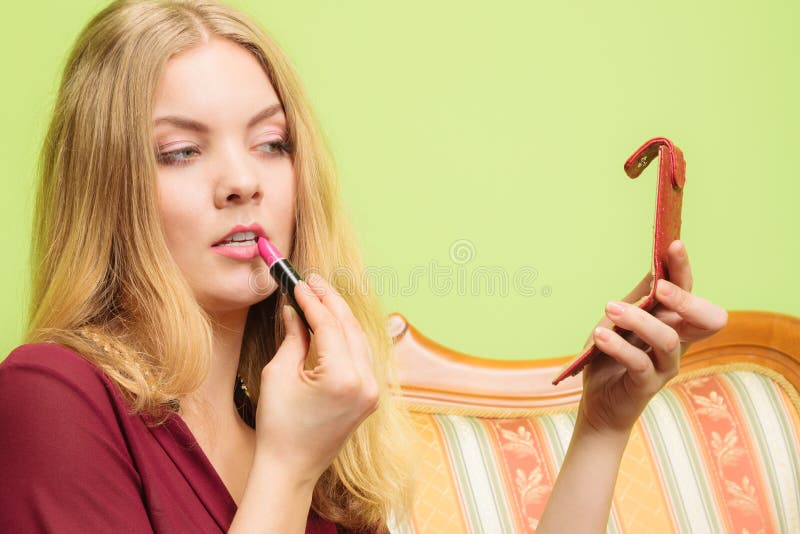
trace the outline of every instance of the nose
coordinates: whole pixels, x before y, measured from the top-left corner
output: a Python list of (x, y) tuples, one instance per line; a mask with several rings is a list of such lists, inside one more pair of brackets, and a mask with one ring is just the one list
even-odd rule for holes
[(248, 166), (247, 154), (236, 154), (229, 157), (221, 172), (215, 194), (215, 203), (218, 208), (222, 208), (228, 205), (255, 203), (259, 203), (263, 195), (262, 186), (256, 171)]

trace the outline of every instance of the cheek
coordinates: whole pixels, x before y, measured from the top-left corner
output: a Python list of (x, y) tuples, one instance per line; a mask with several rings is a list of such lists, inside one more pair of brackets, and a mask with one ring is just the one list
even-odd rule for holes
[(200, 200), (197, 193), (182, 187), (178, 183), (165, 180), (158, 183), (158, 201), (159, 211), (167, 240), (170, 246), (174, 246), (191, 233), (193, 228), (199, 228), (198, 216), (201, 212), (199, 204)]
[(289, 163), (286, 169), (282, 169), (283, 172), (277, 173), (267, 180), (264, 186), (265, 203), (268, 211), (272, 212), (275, 217), (275, 223), (280, 222), (284, 227), (293, 228), (296, 209), (297, 195), (297, 180)]
[(297, 212), (297, 193), (296, 182), (293, 178), (288, 184), (285, 193), (284, 213), (283, 216), (288, 226), (288, 230), (293, 236), (295, 229), (295, 224)]
[(294, 216), (296, 211), (297, 201), (297, 191), (296, 182), (293, 178), (289, 183), (286, 194), (286, 198), (287, 210), (292, 217), (291, 218), (292, 222), (294, 222)]

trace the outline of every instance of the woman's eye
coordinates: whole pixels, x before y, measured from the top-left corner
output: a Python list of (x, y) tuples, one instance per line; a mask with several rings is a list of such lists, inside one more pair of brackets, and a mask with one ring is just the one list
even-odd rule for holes
[(181, 155), (187, 153), (198, 152), (192, 147), (186, 147), (173, 151), (159, 154), (157, 157), (159, 163), (167, 165), (184, 165), (188, 163), (190, 159), (178, 157)]
[[(193, 147), (184, 147), (174, 151), (157, 154), (157, 160), (159, 164), (171, 166), (187, 165), (192, 159), (191, 155), (199, 152)], [(291, 152), (291, 143), (282, 139), (265, 143), (259, 145), (259, 151), (271, 156), (274, 155), (283, 155)], [(263, 150), (261, 147), (267, 147)]]
[(262, 152), (273, 154), (279, 154), (291, 152), (291, 148), (288, 142), (282, 139), (278, 139), (280, 140), (273, 141), (259, 145), (262, 147), (268, 147), (269, 150), (262, 150)]

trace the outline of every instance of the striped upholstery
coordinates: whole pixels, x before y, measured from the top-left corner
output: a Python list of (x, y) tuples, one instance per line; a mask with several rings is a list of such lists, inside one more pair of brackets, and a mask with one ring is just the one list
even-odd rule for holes
[[(677, 377), (651, 401), (632, 433), (619, 474), (607, 530), (612, 533), (673, 532), (800, 533), (800, 400), (791, 385), (773, 371), (750, 364), (731, 364)], [(534, 532), (567, 448), (575, 420), (575, 406), (509, 418), (478, 417), (461, 408), (432, 408), (411, 405), (415, 423), (425, 445), (418, 499), (412, 517), (390, 527), (393, 533), (489, 533)]]

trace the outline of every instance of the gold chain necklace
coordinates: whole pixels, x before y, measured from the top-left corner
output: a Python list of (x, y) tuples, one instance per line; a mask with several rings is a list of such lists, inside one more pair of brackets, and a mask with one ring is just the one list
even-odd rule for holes
[(250, 398), (250, 394), (240, 374), (238, 373), (237, 372), (237, 377), (239, 384), (240, 388), (244, 393), (247, 397), (249, 400)]
[[(121, 357), (120, 352), (110, 346), (95, 333), (89, 330), (82, 328), (77, 329), (77, 333), (83, 337), (93, 342), (109, 355), (113, 352), (116, 356)], [(240, 388), (246, 396), (247, 398), (251, 400), (250, 394), (240, 374), (237, 371), (237, 377)], [(146, 369), (145, 372), (147, 374)]]

